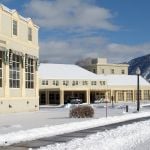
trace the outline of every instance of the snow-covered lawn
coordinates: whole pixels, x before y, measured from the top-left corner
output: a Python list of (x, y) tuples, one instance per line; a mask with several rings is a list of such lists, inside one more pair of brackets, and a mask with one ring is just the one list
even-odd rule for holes
[(38, 150), (131, 150), (139, 148), (139, 150), (146, 150), (150, 149), (150, 145), (148, 141), (150, 140), (150, 121), (148, 120), (149, 121), (145, 121), (132, 124), (128, 125), (125, 125), (112, 130), (101, 132), (88, 136), (85, 138), (81, 138), (75, 139), (66, 143), (58, 143), (53, 145), (45, 146), (47, 147), (42, 147)]
[(110, 124), (119, 122), (129, 120), (131, 120), (135, 118), (139, 118), (143, 117), (150, 116), (150, 112), (142, 112), (140, 113), (128, 114), (120, 116), (108, 117), (109, 118), (92, 119), (80, 122), (74, 122), (68, 123), (52, 126), (48, 126), (44, 127), (21, 131), (0, 135), (0, 146), (8, 145), (22, 141), (27, 141), (36, 139), (44, 137), (46, 137), (63, 134), (63, 133), (67, 133), (84, 129), (100, 126)]
[[(52, 126), (66, 123), (75, 122), (79, 122), (87, 120), (90, 120), (88, 119), (79, 119), (69, 118), (69, 108), (52, 108), (46, 107), (48, 108), (41, 108), (40, 111), (36, 112), (24, 112), (20, 113), (4, 114), (0, 114), (0, 134), (5, 134), (14, 131), (25, 130), (42, 127), (47, 126)], [(103, 117), (105, 117), (105, 108), (100, 107), (101, 105), (96, 106), (94, 107), (95, 113), (94, 117), (95, 119)], [(123, 113), (123, 109), (115, 109), (109, 108), (108, 111), (108, 116), (115, 116), (122, 115)]]
[[(136, 103), (128, 103), (122, 102), (124, 103), (117, 103), (114, 108), (112, 108), (110, 103), (107, 105), (109, 105), (108, 110), (108, 117), (106, 120), (105, 115), (106, 108), (104, 108), (105, 104), (103, 104), (93, 105), (95, 112), (94, 118), (69, 118), (69, 108), (62, 107), (60, 108), (55, 108), (45, 107), (40, 109), (40, 111), (36, 112), (26, 112), (20, 113), (4, 114), (0, 114), (0, 145), (8, 145), (14, 143), (16, 143), (22, 141), (31, 140), (43, 137), (61, 134), (78, 130), (94, 127), (101, 125), (108, 124), (115, 122), (123, 121), (127, 119), (131, 119), (135, 117), (140, 117), (147, 115), (149, 116), (150, 114), (146, 111), (150, 111), (148, 107), (149, 106), (141, 108), (141, 113), (134, 114), (133, 112), (136, 110)], [(124, 113), (125, 109), (119, 106), (122, 105), (129, 105), (129, 113)]]

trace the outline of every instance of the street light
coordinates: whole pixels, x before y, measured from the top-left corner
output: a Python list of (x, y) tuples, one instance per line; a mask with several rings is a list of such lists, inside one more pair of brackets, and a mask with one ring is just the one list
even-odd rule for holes
[(137, 111), (139, 111), (140, 107), (139, 93), (140, 92), (139, 89), (139, 77), (141, 73), (141, 71), (139, 67), (138, 66), (136, 70), (137, 80)]

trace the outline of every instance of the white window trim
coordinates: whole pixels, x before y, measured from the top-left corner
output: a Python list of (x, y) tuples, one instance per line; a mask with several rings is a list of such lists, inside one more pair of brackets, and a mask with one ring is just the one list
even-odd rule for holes
[[(18, 37), (19, 35), (19, 23), (17, 19), (12, 18), (12, 37)], [(16, 21), (17, 23), (17, 35), (14, 35), (13, 32), (13, 21)]]

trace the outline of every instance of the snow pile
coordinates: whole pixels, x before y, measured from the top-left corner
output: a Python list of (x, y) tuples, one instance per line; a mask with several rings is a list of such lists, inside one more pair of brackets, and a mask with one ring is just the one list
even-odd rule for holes
[(83, 138), (75, 139), (66, 143), (58, 143), (53, 145), (45, 146), (47, 147), (42, 147), (38, 150), (71, 150), (75, 149), (82, 150), (123, 150), (132, 150), (136, 148), (140, 144), (150, 139), (150, 121), (142, 121), (144, 122), (140, 122), (128, 125), (125, 125), (112, 130), (101, 132), (89, 136), (85, 138)]
[(140, 112), (142, 113), (126, 114), (122, 116), (118, 116), (105, 118), (93, 119), (85, 120), (87, 121), (68, 123), (59, 125), (51, 126), (44, 127), (27, 130), (17, 131), (19, 132), (14, 132), (6, 134), (1, 134), (0, 137), (0, 146), (10, 145), (14, 143), (18, 143), (22, 141), (28, 141), (45, 137), (48, 137), (58, 135), (75, 131), (96, 127), (105, 125), (115, 123), (133, 119), (138, 118), (150, 116), (150, 112)]
[(72, 104), (69, 104), (69, 103), (64, 106), (64, 107), (69, 109), (70, 108), (72, 107)]

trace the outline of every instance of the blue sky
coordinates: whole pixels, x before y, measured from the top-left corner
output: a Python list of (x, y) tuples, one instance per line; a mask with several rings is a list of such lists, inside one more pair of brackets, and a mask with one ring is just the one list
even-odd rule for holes
[(16, 9), (19, 13), (25, 17), (31, 17), (36, 24), (40, 26), (39, 34), (40, 56), (41, 61), (47, 61), (55, 63), (73, 63), (81, 59), (88, 57), (107, 57), (110, 62), (122, 62), (127, 61), (133, 58), (144, 55), (150, 53), (150, 10), (149, 8), (150, 4), (150, 0), (0, 0), (1, 3), (12, 9)]

